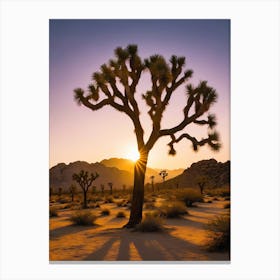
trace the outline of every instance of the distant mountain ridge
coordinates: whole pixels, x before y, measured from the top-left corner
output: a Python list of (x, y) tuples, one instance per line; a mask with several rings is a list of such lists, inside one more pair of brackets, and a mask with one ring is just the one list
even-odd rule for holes
[[(133, 186), (133, 176), (134, 162), (126, 159), (114, 158), (109, 159), (105, 159), (100, 162), (92, 163), (88, 163), (84, 161), (78, 161), (67, 164), (63, 163), (60, 163), (52, 167), (49, 171), (50, 185), (54, 190), (58, 190), (60, 187), (64, 190), (68, 190), (71, 184), (76, 184), (72, 179), (72, 175), (79, 172), (82, 169), (86, 171), (95, 173), (96, 172), (100, 175), (93, 183), (93, 185), (100, 189), (100, 185), (103, 184), (105, 185), (105, 189), (108, 188), (108, 183), (111, 182), (113, 183), (113, 188), (121, 189), (124, 184), (128, 187)], [(146, 175), (146, 182), (150, 182), (150, 176), (155, 176), (155, 182), (160, 182), (161, 178), (158, 171), (151, 168), (147, 168)], [(185, 169), (178, 169), (174, 170), (168, 170), (170, 178), (174, 177), (182, 173)]]
[[(133, 173), (134, 171), (134, 162), (130, 160), (126, 159), (118, 158), (109, 158), (111, 159), (106, 159), (101, 161), (100, 163), (108, 167), (117, 167), (118, 169), (127, 171)], [(159, 177), (159, 172), (163, 169), (153, 168), (147, 167), (146, 172), (146, 182), (150, 182), (150, 177), (154, 175), (154, 182), (161, 182), (162, 180), (160, 176)], [(169, 169), (165, 169), (168, 173), (168, 177), (166, 178), (172, 178), (177, 176), (183, 172), (184, 171), (183, 167), (178, 169), (170, 170)]]
[(169, 180), (166, 180), (165, 184), (172, 186), (176, 186), (177, 183), (180, 186), (197, 188), (197, 178), (200, 176), (205, 176), (207, 179), (206, 187), (214, 187), (230, 186), (230, 160), (223, 163), (218, 162), (214, 159), (210, 159), (208, 160), (202, 160), (198, 162), (194, 163), (181, 174)]

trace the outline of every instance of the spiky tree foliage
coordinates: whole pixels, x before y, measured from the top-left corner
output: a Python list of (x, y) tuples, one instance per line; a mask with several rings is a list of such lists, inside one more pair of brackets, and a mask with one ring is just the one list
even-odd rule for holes
[(74, 173), (72, 177), (74, 181), (76, 181), (82, 189), (83, 193), (83, 199), (84, 197), (83, 204), (83, 208), (87, 208), (87, 193), (94, 180), (96, 180), (99, 176), (99, 174), (97, 173), (93, 174), (93, 173), (90, 174), (86, 171), (82, 170), (78, 173)]
[(162, 178), (164, 183), (166, 176), (167, 178), (168, 174), (166, 170), (162, 170), (162, 172), (161, 170), (159, 174)]
[[(165, 110), (170, 101), (172, 94), (192, 77), (193, 70), (184, 70), (186, 62), (184, 57), (172, 56), (168, 63), (162, 55), (153, 55), (143, 61), (138, 54), (138, 49), (136, 45), (130, 45), (125, 48), (118, 47), (115, 51), (115, 58), (100, 67), (100, 71), (94, 73), (92, 82), (88, 87), (87, 91), (80, 88), (74, 90), (76, 101), (94, 111), (98, 110), (105, 106), (110, 106), (117, 110), (126, 114), (133, 122), (140, 158), (136, 163), (134, 169), (134, 182), (132, 203), (129, 222), (125, 227), (133, 227), (141, 222), (144, 194), (144, 182), (147, 162), (150, 151), (158, 140), (162, 137), (170, 137), (169, 148), (169, 155), (175, 155), (176, 151), (174, 145), (184, 139), (191, 141), (194, 150), (197, 151), (199, 147), (207, 144), (214, 150), (218, 150), (220, 146), (218, 135), (213, 129), (217, 123), (214, 115), (210, 114), (206, 117), (204, 117), (211, 107), (217, 100), (217, 94), (214, 88), (208, 86), (207, 81), (202, 81), (196, 87), (191, 84), (186, 85), (187, 99), (183, 111), (183, 118), (176, 126), (168, 128), (161, 128), (161, 121)], [(144, 70), (150, 74), (152, 84), (151, 88), (144, 93), (142, 97), (149, 109), (148, 112), (152, 122), (152, 130), (146, 142), (144, 139), (144, 131), (139, 117), (140, 113), (139, 107), (135, 97), (137, 85)], [(207, 137), (199, 140), (185, 132), (177, 135), (190, 124), (208, 127), (209, 133)]]

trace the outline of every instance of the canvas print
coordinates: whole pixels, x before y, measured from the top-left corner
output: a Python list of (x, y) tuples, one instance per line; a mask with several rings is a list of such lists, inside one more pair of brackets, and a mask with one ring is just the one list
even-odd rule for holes
[(53, 262), (60, 261), (144, 261), (230, 261), (230, 60), (230, 20), (225, 19), (173, 20), (77, 20), (51, 19), (49, 23), (50, 130), (49, 195), (49, 260)]

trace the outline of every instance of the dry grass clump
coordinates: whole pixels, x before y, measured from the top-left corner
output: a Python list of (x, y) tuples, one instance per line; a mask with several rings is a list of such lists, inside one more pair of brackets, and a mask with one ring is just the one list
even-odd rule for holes
[(183, 215), (188, 214), (187, 208), (183, 202), (179, 201), (177, 201), (173, 202), (165, 203), (160, 207), (160, 211), (162, 215), (168, 218), (179, 218)]
[(118, 218), (125, 218), (126, 216), (125, 217), (125, 212), (121, 211), (119, 211), (116, 216)]
[(210, 241), (207, 247), (208, 251), (216, 251), (221, 252), (226, 251), (230, 251), (230, 219), (229, 215), (222, 215), (217, 217), (212, 221), (208, 223), (206, 228), (208, 231), (208, 235), (210, 239)]
[(52, 206), (54, 207), (49, 207), (49, 217), (58, 217), (58, 207)]
[(106, 208), (105, 208), (101, 210), (101, 214), (102, 216), (106, 216), (110, 215), (110, 210)]
[(203, 200), (201, 193), (197, 190), (190, 189), (186, 189), (177, 193), (177, 199), (184, 202), (187, 207), (192, 207), (194, 202), (202, 202)]
[(91, 210), (79, 210), (81, 211), (77, 211), (71, 215), (70, 219), (74, 224), (79, 225), (86, 226), (93, 225), (95, 221), (97, 218), (97, 216), (92, 213)]
[(158, 232), (163, 230), (163, 222), (162, 218), (156, 215), (154, 214), (156, 213), (147, 213), (144, 219), (143, 219), (141, 223), (136, 226), (135, 231), (146, 232)]

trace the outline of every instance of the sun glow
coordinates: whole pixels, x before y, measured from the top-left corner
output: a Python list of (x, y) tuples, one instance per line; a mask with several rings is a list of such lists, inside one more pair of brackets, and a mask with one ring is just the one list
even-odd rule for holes
[(136, 162), (140, 157), (139, 153), (137, 149), (131, 149), (127, 152), (126, 157), (126, 158), (133, 161), (134, 162)]

